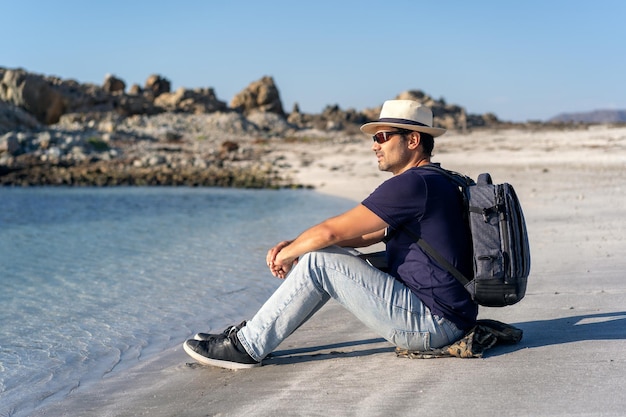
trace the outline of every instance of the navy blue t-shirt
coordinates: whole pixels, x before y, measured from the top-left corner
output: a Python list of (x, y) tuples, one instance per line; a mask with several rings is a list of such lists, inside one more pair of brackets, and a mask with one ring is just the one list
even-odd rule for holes
[(466, 276), (472, 276), (472, 266), (471, 243), (468, 226), (463, 218), (463, 208), (458, 188), (454, 185), (442, 174), (417, 167), (408, 170), (387, 180), (361, 203), (391, 226), (386, 248), (389, 268), (389, 273), (407, 285), (433, 313), (451, 320), (460, 329), (467, 330), (475, 324), (478, 308), (462, 285), (449, 273), (429, 257), (408, 234), (402, 231), (402, 226), (426, 241)]

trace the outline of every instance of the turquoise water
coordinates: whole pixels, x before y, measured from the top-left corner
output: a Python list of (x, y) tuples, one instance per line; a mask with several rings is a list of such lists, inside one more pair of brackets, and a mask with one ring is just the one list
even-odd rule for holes
[(306, 227), (353, 207), (353, 202), (302, 190), (241, 190), (202, 188), (0, 188), (0, 415), (24, 416), (49, 399), (57, 400), (83, 385), (179, 344), (196, 331), (215, 331), (251, 316), (280, 283), (267, 270), (264, 260), (267, 250), (278, 241), (294, 237)]

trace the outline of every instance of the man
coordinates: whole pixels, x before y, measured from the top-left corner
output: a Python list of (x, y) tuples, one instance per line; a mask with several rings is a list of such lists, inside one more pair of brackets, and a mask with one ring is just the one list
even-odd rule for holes
[[(459, 339), (475, 324), (478, 309), (469, 294), (457, 280), (423, 252), (405, 230), (424, 239), (463, 273), (471, 275), (471, 252), (469, 230), (463, 219), (463, 210), (458, 190), (443, 174), (420, 167), (430, 164), (434, 138), (444, 133), (446, 129), (434, 128), (431, 109), (409, 99), (385, 101), (378, 120), (361, 126), (362, 132), (374, 135), (372, 149), (377, 157), (379, 169), (394, 174), (360, 204), (343, 214), (326, 220), (306, 230), (294, 240), (281, 242), (269, 250), (266, 259), (269, 268), (274, 276), (285, 280), (251, 320), (238, 326), (231, 326), (221, 334), (197, 334), (195, 339), (184, 342), (184, 350), (200, 363), (234, 369), (255, 367), (287, 337), (332, 298), (336, 300), (374, 331), (397, 347), (412, 350), (427, 350), (447, 345)], [(386, 242), (388, 273), (378, 270), (344, 248), (364, 247), (382, 241)]]

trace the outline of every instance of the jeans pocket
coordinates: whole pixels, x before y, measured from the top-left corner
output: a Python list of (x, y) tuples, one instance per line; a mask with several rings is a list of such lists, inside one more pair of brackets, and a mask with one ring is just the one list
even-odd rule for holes
[(461, 330), (456, 327), (451, 321), (445, 318), (435, 315), (433, 316), (438, 326), (438, 330), (436, 336), (432, 341), (431, 339), (431, 344), (437, 347), (445, 346), (454, 342), (461, 338), (465, 333)]
[(403, 331), (403, 330), (394, 329), (391, 335), (391, 342), (396, 346), (404, 349), (422, 351), (427, 351), (431, 349), (430, 338), (430, 332)]

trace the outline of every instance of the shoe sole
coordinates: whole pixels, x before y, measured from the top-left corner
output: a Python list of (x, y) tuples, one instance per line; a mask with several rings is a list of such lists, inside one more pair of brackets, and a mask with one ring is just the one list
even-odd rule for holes
[(248, 369), (261, 366), (261, 363), (248, 364), (229, 361), (208, 358), (199, 354), (189, 347), (188, 346), (186, 341), (183, 345), (184, 350), (187, 354), (198, 362), (205, 365), (215, 366), (227, 369), (237, 370), (240, 369)]
[(211, 338), (215, 338), (221, 336), (220, 334), (212, 334), (208, 337), (204, 337), (200, 336), (200, 333), (198, 333), (193, 336), (193, 340), (200, 341), (207, 341), (211, 339)]

